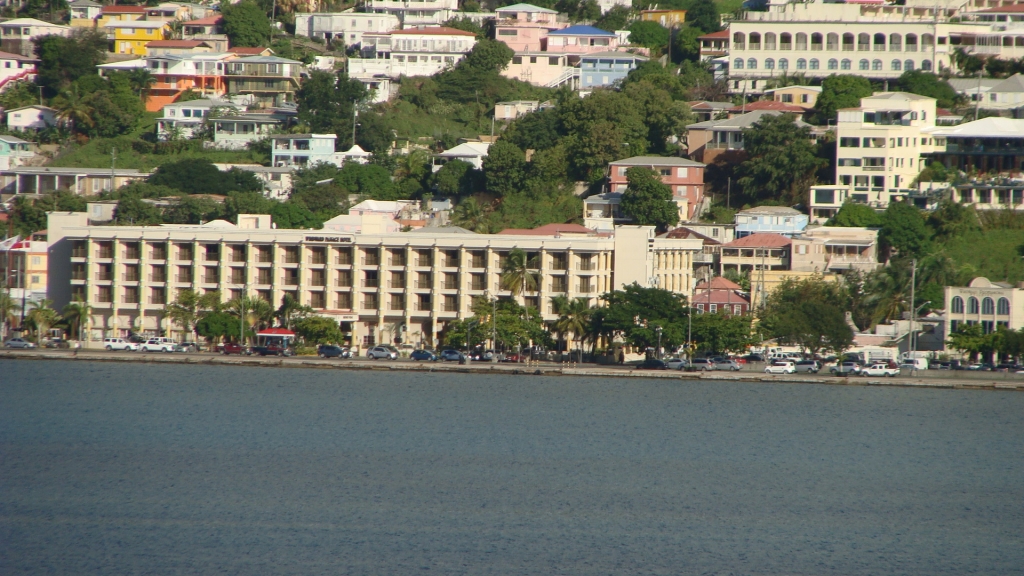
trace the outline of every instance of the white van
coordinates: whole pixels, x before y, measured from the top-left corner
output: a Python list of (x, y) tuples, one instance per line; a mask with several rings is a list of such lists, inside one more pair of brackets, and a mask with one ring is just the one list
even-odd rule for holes
[(904, 358), (899, 366), (903, 370), (927, 370), (929, 365), (927, 359), (923, 358)]

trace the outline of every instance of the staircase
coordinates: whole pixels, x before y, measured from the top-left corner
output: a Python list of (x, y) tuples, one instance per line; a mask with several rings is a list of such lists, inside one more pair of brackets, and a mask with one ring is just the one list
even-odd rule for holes
[(578, 80), (580, 76), (580, 69), (574, 67), (566, 70), (557, 78), (547, 83), (544, 87), (555, 88), (565, 85), (568, 85), (572, 88), (576, 88), (578, 84)]

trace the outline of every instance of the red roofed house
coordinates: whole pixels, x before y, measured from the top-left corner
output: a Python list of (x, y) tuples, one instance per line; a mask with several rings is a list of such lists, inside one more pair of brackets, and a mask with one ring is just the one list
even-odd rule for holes
[(782, 113), (792, 113), (801, 116), (808, 111), (809, 107), (805, 107), (773, 100), (760, 100), (735, 106), (727, 110), (730, 117), (731, 118), (757, 111), (770, 111)]
[(728, 54), (730, 33), (728, 29), (719, 31), (697, 37), (701, 44), (700, 54), (702, 58), (714, 58), (724, 56)]
[(661, 182), (671, 189), (674, 200), (679, 207), (681, 220), (690, 220), (704, 199), (704, 179), (705, 165), (699, 162), (679, 157), (638, 156), (615, 161), (609, 163), (609, 193), (624, 193), (628, 184), (626, 174), (630, 167), (641, 167), (653, 170), (660, 175)]
[(381, 74), (393, 78), (404, 76), (430, 76), (453, 67), (471, 51), (476, 43), (476, 36), (472, 33), (444, 26), (436, 27), (413, 28), (382, 33), (364, 33), (360, 58), (349, 58), (349, 75), (353, 77)]
[(720, 266), (723, 273), (729, 270), (744, 272), (760, 270), (790, 270), (790, 252), (792, 240), (780, 234), (770, 233), (756, 233), (722, 245)]
[(103, 7), (100, 16), (97, 21), (97, 28), (101, 29), (107, 24), (113, 22), (140, 21), (145, 19), (146, 15), (145, 7), (141, 6), (119, 5), (108, 5)]
[(706, 281), (701, 282), (695, 287), (692, 299), (693, 304), (700, 313), (707, 312), (715, 313), (721, 311), (736, 314), (746, 314), (750, 309), (750, 302), (744, 293), (741, 286), (723, 277), (719, 276), (711, 279), (710, 282)]
[(227, 50), (228, 53), (235, 54), (241, 56), (270, 56), (274, 54), (273, 49), (262, 47), (232, 47)]
[[(224, 34), (222, 29), (223, 17), (218, 14), (184, 22), (182, 26), (182, 37), (187, 40), (199, 40), (204, 41), (210, 44), (214, 51), (221, 52), (228, 51), (229, 42), (228, 37)], [(259, 53), (248, 53), (244, 55), (268, 55)]]

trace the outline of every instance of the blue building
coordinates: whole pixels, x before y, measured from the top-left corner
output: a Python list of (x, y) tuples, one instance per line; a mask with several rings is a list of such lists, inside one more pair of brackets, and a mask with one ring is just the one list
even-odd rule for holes
[(272, 151), (272, 166), (276, 167), (289, 166), (307, 166), (322, 162), (339, 164), (339, 158), (335, 151), (336, 134), (290, 134), (271, 137)]
[(609, 86), (618, 80), (625, 78), (629, 72), (648, 59), (645, 57), (624, 52), (601, 52), (582, 55), (580, 61), (580, 88), (584, 90), (596, 87)]
[(735, 235), (737, 239), (757, 233), (774, 233), (789, 237), (801, 234), (809, 224), (809, 216), (792, 208), (777, 206), (763, 206), (744, 210), (737, 213), (735, 219)]

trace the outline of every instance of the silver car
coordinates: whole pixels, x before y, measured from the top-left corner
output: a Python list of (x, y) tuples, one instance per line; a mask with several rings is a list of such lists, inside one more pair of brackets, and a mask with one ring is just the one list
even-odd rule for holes
[(711, 371), (716, 370), (716, 365), (713, 359), (707, 358), (697, 358), (692, 361), (692, 369), (696, 371)]
[(734, 360), (730, 359), (721, 358), (717, 358), (714, 360), (715, 370), (738, 371), (742, 369), (742, 366)]
[(689, 362), (685, 359), (676, 358), (673, 358), (665, 360), (668, 369), (673, 370), (683, 370), (689, 366)]
[(21, 338), (12, 338), (3, 344), (6, 348), (34, 348), (37, 346), (33, 343), (28, 341)]
[(367, 351), (367, 357), (373, 359), (382, 359), (397, 360), (398, 356), (398, 350), (389, 346), (378, 346), (372, 348)]
[(822, 366), (821, 363), (815, 360), (800, 360), (795, 363), (795, 369), (799, 374), (799, 372), (815, 374), (819, 372)]

